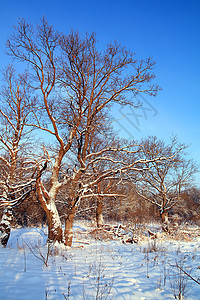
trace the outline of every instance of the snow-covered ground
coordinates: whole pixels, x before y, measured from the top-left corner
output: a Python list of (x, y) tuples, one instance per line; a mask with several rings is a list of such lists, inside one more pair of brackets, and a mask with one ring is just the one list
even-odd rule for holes
[(0, 248), (0, 299), (18, 300), (37, 299), (111, 299), (160, 299), (182, 299), (179, 292), (183, 294), (185, 299), (200, 300), (200, 285), (188, 277), (181, 269), (187, 272), (196, 280), (200, 275), (200, 238), (196, 237), (190, 242), (165, 239), (160, 238), (153, 240), (147, 237), (135, 244), (124, 244), (119, 240), (98, 241), (86, 234), (88, 227), (83, 223), (79, 222), (76, 226), (75, 240), (72, 248), (63, 249), (59, 246), (47, 247), (46, 242), (46, 229), (37, 228), (13, 229), (7, 248)]

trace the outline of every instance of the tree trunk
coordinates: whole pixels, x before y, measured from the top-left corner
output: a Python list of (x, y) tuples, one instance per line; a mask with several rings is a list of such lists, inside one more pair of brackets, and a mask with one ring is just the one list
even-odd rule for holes
[(42, 184), (37, 182), (36, 187), (37, 196), (42, 208), (46, 214), (48, 227), (48, 239), (50, 242), (54, 242), (58, 241), (60, 244), (63, 240), (63, 233), (62, 226), (57, 208), (53, 196), (50, 197), (48, 193), (42, 185)]
[(68, 211), (65, 219), (65, 223), (64, 242), (65, 246), (69, 246), (70, 247), (72, 246), (73, 232), (73, 224), (75, 213), (76, 208), (74, 199), (69, 205)]
[(168, 212), (164, 211), (161, 213), (162, 225), (162, 227), (163, 231), (168, 232), (169, 230), (169, 223), (168, 216)]
[(163, 182), (164, 190), (163, 194), (162, 209), (161, 213), (162, 225), (162, 230), (166, 232), (169, 232), (169, 226), (168, 215), (168, 211), (166, 211), (166, 207), (165, 209), (167, 203), (166, 194), (166, 187)]
[(3, 214), (2, 219), (0, 223), (0, 244), (6, 247), (8, 241), (10, 236), (11, 226), (11, 222), (13, 218), (13, 214), (11, 209), (8, 208), (3, 211)]
[(97, 201), (96, 216), (96, 220), (97, 226), (98, 228), (103, 226), (104, 223), (102, 211), (103, 211), (103, 203), (101, 197), (99, 197), (99, 199)]
[(46, 211), (48, 227), (48, 240), (51, 242), (56, 242), (56, 241), (60, 243), (63, 241), (63, 235), (62, 226), (58, 212), (54, 201), (52, 201), (48, 206), (47, 204), (47, 209), (45, 209)]

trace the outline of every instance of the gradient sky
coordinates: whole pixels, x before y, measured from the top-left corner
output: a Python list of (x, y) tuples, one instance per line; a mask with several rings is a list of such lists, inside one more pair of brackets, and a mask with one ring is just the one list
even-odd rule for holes
[[(108, 0), (98, 1), (84, 0), (71, 1), (65, 0), (36, 0), (32, 1), (16, 0), (1, 1), (0, 18), (0, 68), (4, 67), (10, 61), (5, 54), (5, 42), (13, 30), (13, 25), (17, 24), (18, 18), (22, 17), (35, 24), (44, 16), (58, 30), (68, 32), (72, 29), (81, 33), (90, 32), (96, 32), (101, 47), (112, 41), (116, 40), (137, 54), (138, 58), (152, 56), (157, 63), (156, 72), (157, 77), (156, 81), (163, 89), (156, 98), (146, 97), (142, 101), (146, 110), (144, 111), (133, 112), (123, 109), (115, 108), (112, 115), (119, 121), (114, 123), (121, 136), (138, 139), (149, 135), (155, 135), (168, 141), (171, 135), (177, 135), (180, 141), (191, 145), (189, 150), (192, 157), (200, 164), (200, 41), (200, 0), (181, 1), (147, 0), (142, 1), (128, 0)], [(197, 182), (200, 186), (200, 176), (197, 176)]]

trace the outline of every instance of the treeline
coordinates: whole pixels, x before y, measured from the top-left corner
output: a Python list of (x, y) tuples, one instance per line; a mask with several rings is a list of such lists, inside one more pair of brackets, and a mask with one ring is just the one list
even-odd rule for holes
[[(129, 224), (133, 226), (135, 224), (145, 224), (151, 222), (160, 222), (160, 211), (152, 204), (145, 201), (136, 194), (131, 189), (124, 199), (114, 198), (115, 199), (105, 198), (102, 208), (103, 218), (105, 223), (115, 223), (119, 222), (123, 224)], [(182, 224), (186, 223), (200, 225), (200, 190), (196, 188), (190, 188), (185, 190), (181, 195), (180, 200), (169, 213), (169, 219), (172, 224), (175, 222)], [(47, 219), (45, 214), (35, 196), (36, 195), (31, 195), (25, 202), (13, 211), (14, 217), (12, 221), (12, 227), (16, 228), (17, 226), (28, 227), (42, 227), (47, 225)], [(80, 203), (76, 210), (75, 219), (80, 220), (86, 220), (92, 222), (90, 223), (97, 227), (97, 208), (98, 206), (96, 201), (90, 202), (88, 198), (86, 201)], [(57, 204), (58, 210), (63, 216), (63, 221), (65, 215), (67, 212), (59, 201)], [(0, 218), (2, 218), (3, 212), (3, 208), (0, 209)]]

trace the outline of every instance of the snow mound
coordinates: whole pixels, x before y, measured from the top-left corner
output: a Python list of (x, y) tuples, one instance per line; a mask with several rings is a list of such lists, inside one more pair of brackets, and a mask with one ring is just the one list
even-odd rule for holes
[(40, 246), (44, 246), (46, 242), (47, 239), (46, 228), (45, 229), (39, 228), (16, 228), (18, 229), (14, 229), (11, 231), (11, 235), (9, 239), (7, 247), (10, 248), (25, 248), (28, 246), (26, 245), (33, 246), (37, 245)]

